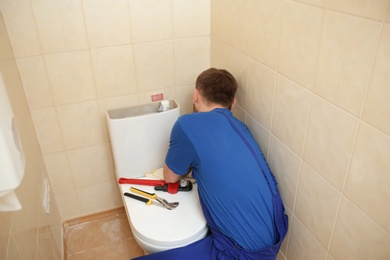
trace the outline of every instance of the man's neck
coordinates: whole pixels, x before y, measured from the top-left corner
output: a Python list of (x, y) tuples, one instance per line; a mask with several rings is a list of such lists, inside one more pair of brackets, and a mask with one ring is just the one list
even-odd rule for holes
[(209, 104), (207, 104), (201, 103), (203, 104), (199, 104), (196, 108), (197, 108), (197, 112), (209, 112), (217, 108), (220, 108), (225, 109), (227, 108), (223, 106), (218, 104), (213, 103)]

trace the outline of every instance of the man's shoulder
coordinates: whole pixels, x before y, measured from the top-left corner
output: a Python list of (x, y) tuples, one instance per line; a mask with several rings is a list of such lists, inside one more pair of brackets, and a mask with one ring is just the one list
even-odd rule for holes
[(183, 130), (185, 132), (199, 131), (200, 129), (205, 127), (205, 124), (207, 124), (211, 121), (213, 121), (212, 117), (210, 117), (210, 113), (204, 112), (199, 112), (197, 113), (187, 114), (180, 116), (177, 122)]

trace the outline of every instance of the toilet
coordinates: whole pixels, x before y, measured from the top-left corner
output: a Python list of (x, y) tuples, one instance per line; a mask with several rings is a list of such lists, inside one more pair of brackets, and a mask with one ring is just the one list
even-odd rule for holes
[[(191, 191), (180, 191), (176, 194), (160, 191), (155, 191), (153, 186), (122, 184), (118, 183), (127, 215), (134, 237), (145, 253), (154, 253), (185, 246), (201, 239), (207, 235), (208, 228), (200, 206), (196, 183)], [(180, 115), (180, 105), (174, 100), (169, 100), (169, 110), (158, 112), (160, 103), (155, 102), (144, 105), (111, 110), (107, 111), (106, 115), (117, 178), (151, 178), (143, 176), (163, 167), (166, 153), (168, 149), (170, 134), (173, 125)], [(130, 192), (130, 187), (141, 189), (150, 193), (154, 193), (170, 202), (179, 202), (179, 206), (171, 211), (158, 205), (147, 205), (143, 202), (124, 196), (124, 192)]]

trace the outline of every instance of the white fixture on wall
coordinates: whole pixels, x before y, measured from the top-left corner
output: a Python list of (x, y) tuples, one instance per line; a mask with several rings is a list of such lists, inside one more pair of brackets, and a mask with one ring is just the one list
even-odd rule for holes
[(15, 193), (15, 189), (19, 186), (23, 178), (25, 170), (25, 163), (23, 151), (22, 152), (20, 141), (15, 124), (12, 110), (2, 75), (0, 72), (0, 211), (13, 211), (21, 209), (21, 205)]
[(47, 214), (51, 213), (50, 212), (50, 186), (49, 182), (47, 178), (46, 177), (43, 181), (43, 187), (42, 204), (44, 209)]

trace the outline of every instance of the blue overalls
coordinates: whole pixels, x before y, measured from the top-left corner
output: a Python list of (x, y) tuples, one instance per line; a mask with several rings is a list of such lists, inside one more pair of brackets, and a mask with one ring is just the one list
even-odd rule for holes
[(247, 251), (238, 245), (228, 237), (221, 233), (201, 201), (203, 212), (210, 229), (209, 235), (207, 237), (187, 246), (145, 256), (137, 258), (135, 259), (144, 260), (208, 260), (206, 259), (214, 260), (218, 259), (225, 260), (232, 259), (265, 260), (275, 260), (281, 244), (287, 232), (288, 223), (288, 219), (284, 212), (284, 207), (281, 199), (279, 193), (273, 195), (273, 205), (275, 217), (275, 223), (277, 234), (277, 240), (275, 244), (264, 248), (258, 251)]
[(207, 237), (184, 247), (169, 250), (137, 258), (139, 260), (179, 260), (183, 259), (188, 260), (213, 260), (220, 259), (225, 260), (232, 259), (265, 260), (275, 260), (283, 240), (286, 235), (288, 227), (288, 218), (284, 213), (284, 206), (278, 190), (275, 178), (272, 174), (265, 174), (265, 172), (270, 172), (264, 158), (261, 160), (257, 157), (254, 150), (238, 128), (229, 117), (222, 113), (226, 117), (234, 129), (244, 142), (255, 158), (267, 181), (268, 186), (271, 191), (274, 216), (274, 224), (276, 232), (275, 236), (276, 240), (274, 244), (257, 251), (247, 251), (221, 232), (212, 218), (207, 208), (200, 197), (203, 213), (210, 229)]

